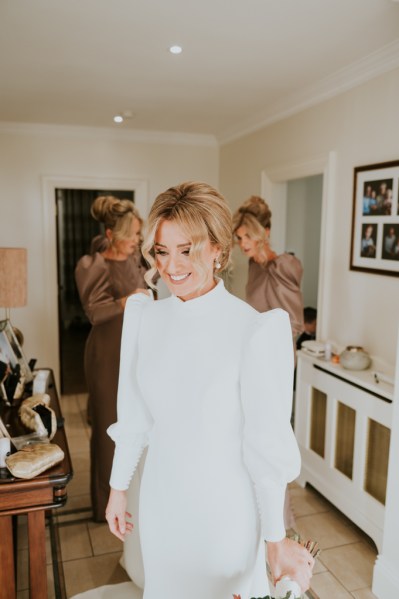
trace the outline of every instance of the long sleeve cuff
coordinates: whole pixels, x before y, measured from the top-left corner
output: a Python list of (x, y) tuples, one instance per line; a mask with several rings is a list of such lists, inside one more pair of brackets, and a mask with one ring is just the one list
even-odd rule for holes
[(261, 530), (262, 538), (267, 541), (277, 542), (285, 538), (286, 534), (284, 523), (284, 505), (286, 486), (276, 484), (270, 481), (267, 486), (255, 485), (255, 491), (259, 509), (261, 522)]
[[(140, 435), (140, 438), (133, 443), (122, 442), (116, 444), (115, 449), (112, 469), (110, 479), (110, 487), (117, 490), (127, 490), (132, 479), (143, 452), (147, 444), (147, 435)], [(112, 439), (112, 425), (107, 432)]]

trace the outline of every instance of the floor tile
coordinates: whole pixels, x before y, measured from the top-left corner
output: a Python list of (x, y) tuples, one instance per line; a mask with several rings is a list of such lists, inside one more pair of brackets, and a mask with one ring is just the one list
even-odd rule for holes
[(92, 548), (86, 522), (81, 524), (75, 524), (59, 525), (59, 532), (61, 548), (62, 560), (63, 562), (92, 556)]
[(83, 432), (77, 436), (73, 436), (67, 433), (67, 439), (68, 445), (72, 460), (73, 465), (73, 458), (76, 453), (80, 453), (85, 452), (89, 455), (89, 439), (88, 435), (84, 432)]
[(75, 426), (71, 427), (66, 422), (65, 428), (68, 440), (73, 440), (76, 445), (76, 440), (80, 438), (81, 437), (84, 439), (88, 439), (90, 438), (89, 429), (84, 425), (82, 419), (80, 424), (79, 427)]
[(314, 491), (307, 488), (302, 488), (298, 486), (296, 487), (291, 487), (289, 491), (290, 501), (295, 518), (303, 516), (311, 515), (328, 511), (331, 509), (331, 504), (319, 494)]
[(334, 576), (340, 580), (345, 587), (350, 591), (371, 587), (372, 581), (372, 573), (377, 554), (369, 546), (361, 542), (324, 550), (320, 558), (322, 562)]
[(23, 550), (18, 550), (17, 555), (17, 591), (25, 590), (29, 588), (29, 569), (28, 562), (29, 558), (27, 549), (21, 549)]
[(352, 592), (352, 596), (356, 599), (377, 599), (377, 598), (372, 592), (370, 589), (364, 589), (362, 590), (354, 591)]
[(119, 565), (120, 553), (114, 553), (106, 555), (91, 557), (91, 558), (69, 561), (64, 564), (64, 572), (67, 595), (69, 597), (76, 594), (102, 585), (113, 584), (128, 581), (128, 577), (124, 569)]
[(67, 491), (68, 497), (87, 495), (90, 493), (90, 474), (88, 471), (82, 472), (77, 471), (74, 475), (72, 479), (69, 483), (67, 487)]
[(54, 512), (57, 524), (68, 522), (87, 520), (92, 518), (91, 500), (90, 495), (86, 494), (84, 495), (68, 496), (67, 502), (62, 508), (58, 509)]
[(88, 530), (93, 550), (93, 555), (100, 555), (115, 552), (121, 552), (123, 548), (123, 543), (112, 534), (109, 529), (108, 524), (98, 524), (91, 521), (88, 525)]
[(332, 574), (328, 572), (313, 575), (311, 582), (311, 591), (315, 593), (319, 599), (352, 599), (352, 596)]
[(17, 546), (19, 550), (26, 549), (28, 548), (28, 535), (27, 516), (25, 515), (18, 516), (17, 539)]
[(86, 413), (87, 410), (88, 394), (86, 393), (82, 394), (77, 394), (76, 396), (76, 400), (80, 409), (81, 413)]
[(316, 559), (315, 564), (313, 570), (313, 575), (323, 572), (327, 571), (327, 569), (326, 567), (320, 559)]
[(72, 430), (77, 431), (82, 430), (86, 427), (83, 420), (81, 411), (79, 410), (77, 413), (73, 412), (69, 414), (64, 415), (64, 425), (66, 429), (70, 431)]
[(51, 565), (47, 565), (47, 584), (48, 590), (47, 595), (47, 599), (56, 599), (54, 583), (54, 580), (53, 569)]
[(87, 451), (80, 452), (74, 451), (72, 460), (73, 468), (74, 473), (81, 472), (90, 472), (90, 457)]
[(76, 414), (80, 414), (80, 407), (75, 395), (62, 395), (60, 399), (60, 404), (62, 413), (64, 417), (67, 415), (75, 413)]
[(296, 518), (296, 523), (297, 531), (303, 539), (311, 539), (318, 542), (321, 549), (335, 547), (356, 542), (358, 538), (354, 530), (341, 515), (334, 512), (325, 512), (325, 513), (306, 516)]
[(93, 520), (93, 514), (91, 508), (74, 511), (76, 510), (60, 513), (57, 517), (57, 521), (56, 521), (59, 526), (64, 526), (68, 524), (87, 524)]

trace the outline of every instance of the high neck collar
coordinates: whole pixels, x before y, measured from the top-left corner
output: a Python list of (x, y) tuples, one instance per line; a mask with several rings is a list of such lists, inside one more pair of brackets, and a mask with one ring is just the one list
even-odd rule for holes
[(209, 307), (213, 308), (225, 291), (223, 279), (216, 278), (216, 285), (211, 290), (204, 294), (186, 301), (185, 301), (174, 295), (171, 296), (171, 300), (176, 307), (182, 311), (187, 312), (206, 309)]

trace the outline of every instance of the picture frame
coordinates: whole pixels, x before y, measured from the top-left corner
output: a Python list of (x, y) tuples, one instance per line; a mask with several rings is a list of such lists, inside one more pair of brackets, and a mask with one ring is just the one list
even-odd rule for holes
[[(33, 374), (11, 324), (9, 320), (2, 320), (0, 323), (0, 357), (2, 361), (8, 363), (12, 372), (18, 371), (18, 379), (23, 385), (29, 382), (33, 379)], [(10, 399), (5, 392), (5, 384), (1, 382), (0, 389), (0, 397), (6, 401)]]
[(350, 265), (350, 270), (393, 276), (399, 276), (399, 160), (382, 163), (355, 167), (354, 172), (352, 226)]

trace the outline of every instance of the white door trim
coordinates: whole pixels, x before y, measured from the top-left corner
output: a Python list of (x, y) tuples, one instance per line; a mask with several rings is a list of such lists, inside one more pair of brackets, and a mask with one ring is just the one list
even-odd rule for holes
[(143, 179), (63, 176), (42, 176), (42, 198), (43, 246), (44, 283), (45, 287), (43, 295), (46, 299), (47, 329), (46, 333), (49, 340), (51, 355), (55, 357), (53, 365), (54, 375), (58, 389), (60, 389), (60, 361), (59, 348), (57, 275), (56, 211), (55, 190), (59, 188), (76, 189), (99, 189), (130, 190), (134, 191), (135, 202), (141, 215), (145, 218), (148, 214), (149, 208), (148, 181)]
[(332, 215), (335, 187), (336, 165), (336, 152), (332, 151), (327, 154), (294, 163), (278, 165), (264, 169), (261, 174), (261, 195), (267, 199), (272, 211), (273, 230), (273, 245), (278, 254), (285, 250), (286, 203), (287, 193), (287, 181), (300, 178), (323, 174), (322, 212), (321, 224), (319, 278), (317, 308), (318, 306), (317, 333), (317, 338), (321, 340), (327, 340), (328, 330), (327, 324), (330, 312), (331, 296), (332, 291), (327, 267), (328, 247), (332, 247), (333, 230), (326, 225), (333, 222)]

